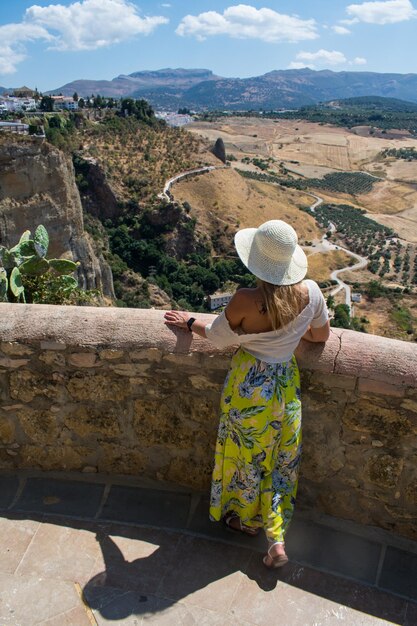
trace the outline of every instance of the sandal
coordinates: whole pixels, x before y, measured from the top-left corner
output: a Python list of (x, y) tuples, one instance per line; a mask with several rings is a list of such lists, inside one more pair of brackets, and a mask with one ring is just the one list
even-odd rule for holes
[(289, 561), (288, 556), (284, 553), (279, 555), (273, 556), (271, 555), (270, 551), (272, 547), (278, 544), (282, 545), (284, 548), (284, 542), (274, 542), (269, 546), (267, 554), (263, 558), (263, 562), (266, 567), (270, 569), (274, 569), (279, 568), (285, 565)]
[[(238, 515), (234, 513), (228, 513), (224, 518), (224, 522), (227, 528), (233, 532), (241, 532), (249, 536), (256, 536), (259, 532), (259, 528), (254, 528), (244, 525)], [(233, 520), (238, 520), (238, 527), (232, 525)]]

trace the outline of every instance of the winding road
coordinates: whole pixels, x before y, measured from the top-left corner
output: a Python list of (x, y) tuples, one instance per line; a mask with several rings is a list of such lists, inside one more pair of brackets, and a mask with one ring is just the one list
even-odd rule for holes
[(166, 181), (164, 187), (163, 192), (157, 196), (161, 199), (172, 200), (173, 196), (170, 190), (172, 185), (182, 179), (187, 177), (204, 173), (212, 171), (218, 169), (223, 169), (228, 166), (205, 166), (191, 170), (181, 173), (171, 178)]
[[(368, 259), (350, 251), (349, 249), (334, 244), (329, 241), (326, 234), (324, 234), (321, 240), (315, 244), (315, 248), (316, 252), (327, 252), (335, 250), (341, 250), (358, 261), (356, 264), (335, 270), (331, 273), (331, 280), (337, 281), (338, 285), (335, 289), (331, 291), (331, 295), (333, 296), (343, 289), (345, 290), (345, 302), (352, 315), (351, 287), (339, 278), (339, 274), (349, 270), (352, 271), (363, 269), (368, 264)], [(314, 194), (308, 193), (310, 197), (314, 198), (315, 202), (310, 206), (310, 210), (315, 214), (315, 209), (323, 203), (323, 199)], [(336, 232), (336, 226), (331, 222), (329, 222), (329, 229), (332, 233)]]

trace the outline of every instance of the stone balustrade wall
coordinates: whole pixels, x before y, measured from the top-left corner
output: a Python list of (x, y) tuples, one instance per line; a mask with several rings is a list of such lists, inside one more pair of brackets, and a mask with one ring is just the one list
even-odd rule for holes
[[(0, 304), (0, 470), (25, 469), (111, 473), (172, 482), (200, 490), (208, 489), (217, 427), (219, 396), (232, 351), (218, 352), (210, 343), (185, 331), (167, 329), (163, 322), (163, 311), (129, 309)], [(361, 523), (375, 525), (417, 540), (417, 345), (343, 330), (333, 329), (326, 345), (302, 342), (296, 353), (302, 374), (304, 453), (299, 491), (299, 506)]]

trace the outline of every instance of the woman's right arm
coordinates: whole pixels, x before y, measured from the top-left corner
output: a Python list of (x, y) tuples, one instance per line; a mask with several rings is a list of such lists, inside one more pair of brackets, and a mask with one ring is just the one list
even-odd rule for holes
[(330, 323), (328, 320), (323, 326), (317, 327), (310, 327), (302, 337), (302, 339), (312, 342), (326, 342), (330, 335)]

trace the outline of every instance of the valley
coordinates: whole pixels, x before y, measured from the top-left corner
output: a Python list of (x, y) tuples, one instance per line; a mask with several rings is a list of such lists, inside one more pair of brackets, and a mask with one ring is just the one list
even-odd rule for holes
[[(354, 290), (361, 293), (361, 303), (353, 305), (354, 315), (366, 320), (367, 331), (407, 339), (412, 338), (415, 325), (417, 270), (417, 162), (391, 157), (389, 151), (417, 147), (417, 139), (404, 132), (375, 137), (361, 129), (349, 129), (318, 124), (302, 120), (282, 120), (227, 116), (210, 122), (198, 121), (188, 128), (191, 132), (212, 141), (219, 136), (223, 139), (232, 171), (222, 174), (230, 180), (222, 185), (231, 189), (226, 198), (222, 196), (222, 203), (213, 200), (222, 216), (238, 214), (242, 227), (256, 225), (267, 219), (279, 218), (290, 221), (299, 233), (301, 243), (305, 245), (310, 238), (313, 245), (306, 248), (309, 259), (309, 275), (324, 286), (330, 280), (332, 271), (351, 265), (354, 261), (346, 257), (341, 249), (323, 253), (316, 252), (324, 230), (318, 232), (315, 217), (310, 213), (312, 221), (306, 223), (304, 213), (312, 201), (306, 192), (317, 194), (324, 202), (323, 209), (318, 216), (324, 229), (334, 210), (340, 206), (340, 214), (346, 216), (336, 225), (337, 231), (330, 239), (338, 248), (344, 247), (369, 258), (368, 267), (355, 272), (345, 271), (339, 277), (354, 285)], [(221, 191), (220, 181), (213, 178), (178, 185), (175, 192), (183, 201), (189, 193), (202, 207), (204, 197), (217, 197)], [(383, 300), (367, 298), (365, 285), (377, 280), (396, 296)], [(409, 325), (396, 323), (399, 318), (394, 300), (400, 300), (399, 292), (404, 290), (410, 317)], [(361, 190), (362, 182), (348, 179), (345, 172), (372, 177), (366, 191)], [(346, 178), (346, 192), (338, 190), (337, 173)], [(335, 304), (344, 302), (344, 291), (335, 294)], [(239, 185), (233, 178), (235, 172), (245, 176)], [(256, 194), (260, 192), (270, 201), (261, 203)], [(330, 287), (325, 290), (329, 295), (335, 289)], [(242, 209), (242, 197), (248, 199)], [(253, 215), (259, 216), (258, 222), (254, 222)], [(248, 195), (247, 185), (254, 191)]]
[[(113, 280), (111, 305), (136, 307), (179, 308), (198, 311), (207, 309), (207, 295), (254, 284), (254, 279), (239, 261), (233, 246), (233, 237), (237, 229), (256, 226), (269, 219), (283, 219), (294, 226), (309, 259), (309, 277), (319, 282), (332, 307), (347, 303), (353, 328), (408, 340), (416, 338), (417, 230), (417, 187), (415, 183), (417, 138), (399, 129), (384, 133), (360, 126), (348, 128), (308, 120), (246, 115), (199, 116), (185, 128), (170, 127), (156, 117), (145, 101), (125, 100), (117, 110), (91, 106), (84, 112), (43, 115), (47, 141), (72, 158), (76, 177), (67, 184), (77, 185), (82, 205), (84, 230), (96, 257), (111, 268)], [(213, 153), (214, 145), (220, 138), (226, 158), (226, 165)], [(351, 292), (359, 294), (359, 301), (351, 308)], [(367, 258), (368, 264), (355, 267), (359, 258)], [(14, 202), (11, 191), (3, 203)], [(199, 174), (179, 176), (199, 169)]]

